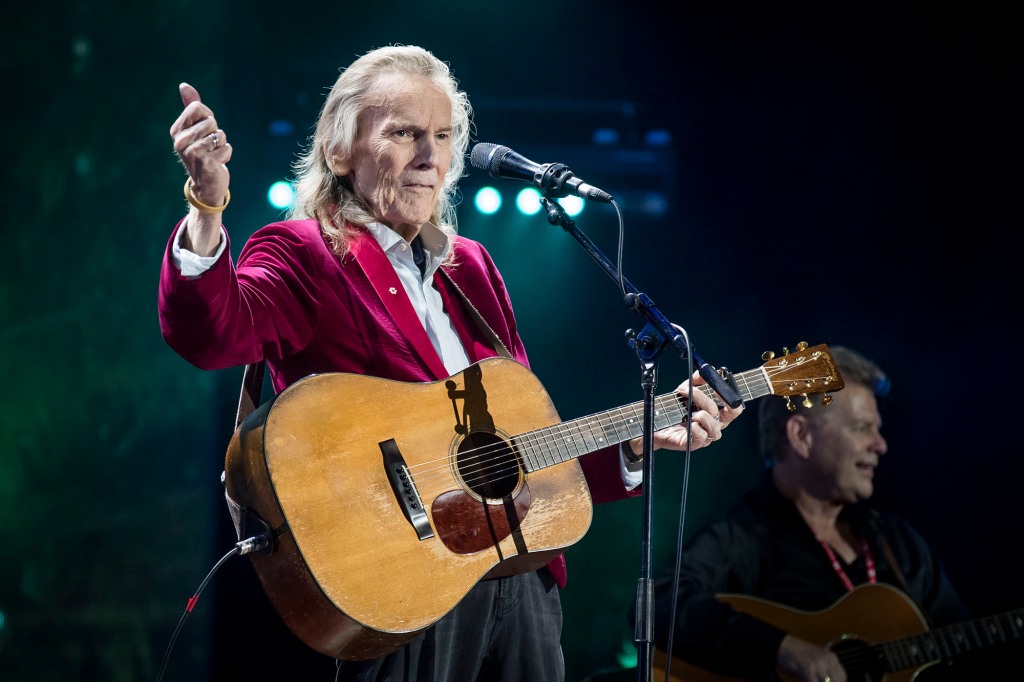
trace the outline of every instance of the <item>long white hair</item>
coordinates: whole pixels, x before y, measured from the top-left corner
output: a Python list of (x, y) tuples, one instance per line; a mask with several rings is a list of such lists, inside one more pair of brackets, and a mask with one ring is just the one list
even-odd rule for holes
[(472, 109), (467, 94), (461, 91), (447, 64), (425, 49), (415, 46), (393, 45), (371, 50), (344, 69), (333, 86), (322, 108), (306, 151), (299, 156), (293, 166), (296, 199), (289, 214), (290, 218), (316, 218), (339, 256), (347, 252), (348, 242), (357, 231), (351, 225), (362, 225), (375, 220), (365, 202), (357, 196), (347, 178), (336, 176), (329, 166), (328, 159), (335, 155), (349, 156), (356, 140), (358, 119), (366, 103), (366, 95), (381, 76), (395, 73), (426, 76), (450, 98), (452, 113), (452, 158), (430, 221), (452, 239), (456, 233), (455, 196), (458, 180), (462, 177), (472, 124)]

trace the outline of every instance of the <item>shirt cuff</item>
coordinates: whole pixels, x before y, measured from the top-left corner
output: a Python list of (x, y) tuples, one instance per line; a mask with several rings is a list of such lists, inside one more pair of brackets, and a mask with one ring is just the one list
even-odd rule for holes
[(183, 221), (172, 241), (171, 257), (174, 263), (179, 269), (183, 276), (190, 279), (198, 278), (213, 266), (221, 256), (226, 248), (227, 241), (223, 235), (223, 229), (217, 251), (212, 256), (202, 257), (180, 246), (186, 229), (187, 221)]
[[(620, 444), (620, 471), (623, 482), (627, 490), (633, 490), (642, 484), (643, 478), (642, 459), (638, 462), (631, 464), (625, 450), (629, 446), (628, 441)], [(636, 467), (638, 470), (631, 470), (631, 467)]]

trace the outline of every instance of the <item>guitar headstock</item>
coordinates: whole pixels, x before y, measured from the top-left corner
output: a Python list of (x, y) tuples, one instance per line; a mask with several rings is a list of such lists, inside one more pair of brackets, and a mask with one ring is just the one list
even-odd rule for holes
[(783, 355), (778, 357), (770, 350), (761, 356), (767, 361), (762, 367), (768, 378), (773, 394), (786, 397), (788, 409), (793, 412), (796, 408), (792, 403), (789, 396), (798, 395), (803, 397), (802, 405), (809, 408), (813, 405), (808, 395), (823, 393), (822, 404), (827, 406), (833, 399), (828, 393), (841, 390), (845, 383), (826, 345), (822, 344), (811, 347), (805, 342), (799, 342), (793, 352), (783, 348)]

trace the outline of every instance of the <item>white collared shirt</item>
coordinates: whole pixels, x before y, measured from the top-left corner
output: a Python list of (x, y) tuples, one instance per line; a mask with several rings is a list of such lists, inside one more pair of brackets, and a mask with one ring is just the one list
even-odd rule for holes
[(400, 235), (381, 223), (370, 223), (367, 227), (382, 248), (395, 269), (422, 325), (450, 375), (456, 374), (471, 364), (467, 353), (448, 315), (444, 310), (441, 295), (433, 285), (433, 275), (444, 260), (450, 248), (447, 238), (441, 231), (429, 223), (422, 226), (420, 231), (426, 262), (423, 275), (414, 260), (412, 246)]

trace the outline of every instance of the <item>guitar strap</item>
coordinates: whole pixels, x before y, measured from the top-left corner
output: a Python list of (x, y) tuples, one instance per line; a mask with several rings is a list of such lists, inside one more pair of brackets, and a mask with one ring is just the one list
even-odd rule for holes
[(900, 567), (888, 542), (878, 527), (876, 522), (872, 519), (869, 523), (879, 543), (884, 554), (897, 578), (900, 582), (905, 593), (910, 594), (907, 581)]
[(462, 290), (454, 281), (445, 268), (440, 269), (446, 280), (459, 295), (479, 328), (489, 339), (495, 351), (500, 355), (510, 359), (514, 359), (498, 335), (490, 326)]
[[(236, 413), (235, 432), (239, 429), (243, 422), (256, 408), (260, 404), (265, 370), (265, 361), (261, 360), (247, 365), (244, 369), (238, 408)], [(252, 526), (261, 526), (261, 530), (269, 530), (264, 523), (231, 498), (226, 488), (226, 472), (222, 471), (221, 478), (221, 483), (224, 488), (225, 500), (239, 541), (252, 536)]]
[(235, 423), (236, 431), (248, 415), (252, 413), (260, 403), (264, 376), (265, 361), (261, 360), (246, 366), (244, 371)]

